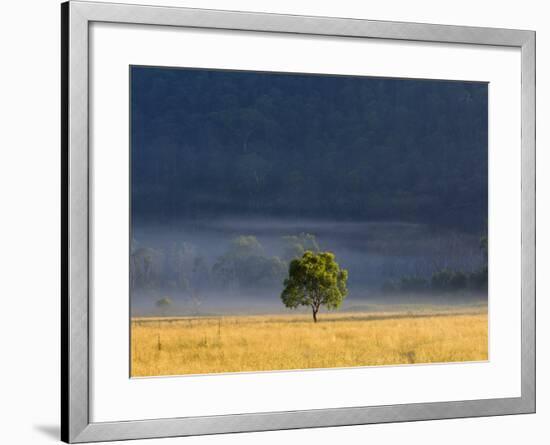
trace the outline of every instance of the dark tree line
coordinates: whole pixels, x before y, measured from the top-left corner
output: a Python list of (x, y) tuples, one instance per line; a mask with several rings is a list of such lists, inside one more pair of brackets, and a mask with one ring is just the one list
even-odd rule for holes
[(225, 216), (299, 217), (344, 220), (396, 220), (451, 226), (460, 230), (480, 231), (487, 216), (487, 85), (478, 83), (278, 74), (134, 67), (132, 71), (132, 215), (135, 221), (164, 221)]
[(484, 264), (480, 267), (472, 271), (455, 270), (448, 268), (444, 268), (433, 272), (431, 276), (427, 277), (416, 275), (406, 275), (397, 280), (386, 281), (381, 288), (383, 292), (389, 294), (421, 294), (434, 293), (439, 294), (465, 292), (486, 293), (488, 286), (488, 239), (486, 235), (480, 238), (480, 248), (483, 254)]

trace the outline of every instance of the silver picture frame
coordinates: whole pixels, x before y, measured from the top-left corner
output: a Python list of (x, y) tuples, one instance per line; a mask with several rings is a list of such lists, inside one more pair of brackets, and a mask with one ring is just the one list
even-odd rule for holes
[[(535, 412), (535, 31), (393, 22), (241, 12), (70, 1), (61, 5), (62, 39), (62, 247), (62, 281), (61, 435), (63, 441), (71, 443), (305, 428), (515, 414)], [(89, 150), (88, 146), (89, 114), (88, 70), (89, 64), (89, 25), (94, 22), (102, 22), (330, 36), (470, 44), (521, 48), (521, 222), (522, 226), (521, 267), (521, 397), (378, 406), (346, 407), (282, 412), (170, 418), (114, 422), (90, 422), (90, 373), (89, 324), (90, 253)]]

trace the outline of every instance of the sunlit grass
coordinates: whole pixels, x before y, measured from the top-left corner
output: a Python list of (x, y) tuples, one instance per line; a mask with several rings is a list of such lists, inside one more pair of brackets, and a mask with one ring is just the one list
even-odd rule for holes
[(456, 309), (395, 312), (323, 313), (315, 325), (308, 314), (289, 315), (241, 316), (202, 318), (136, 318), (132, 320), (131, 342), (132, 376), (150, 376), (276, 370), (445, 362), (478, 361), (488, 360), (488, 319), (486, 306)]

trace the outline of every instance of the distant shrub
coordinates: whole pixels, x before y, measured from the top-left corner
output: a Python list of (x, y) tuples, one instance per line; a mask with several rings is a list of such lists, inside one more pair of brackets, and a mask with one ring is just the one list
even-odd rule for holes
[(481, 268), (475, 271), (470, 273), (468, 279), (470, 288), (474, 290), (486, 290), (488, 286), (488, 269), (487, 264)]
[(161, 313), (161, 315), (166, 316), (170, 308), (171, 308), (173, 304), (173, 300), (169, 297), (165, 297), (158, 299), (155, 303), (155, 304), (159, 309)]
[(468, 277), (464, 272), (460, 271), (455, 271), (448, 269), (444, 269), (433, 273), (431, 280), (431, 285), (433, 290), (437, 291), (450, 292), (454, 291), (463, 290), (467, 288), (468, 281)]
[(403, 292), (423, 292), (429, 288), (429, 282), (424, 278), (419, 276), (413, 275), (415, 276), (405, 276), (401, 278), (399, 285), (400, 290)]
[(389, 280), (382, 284), (381, 291), (386, 294), (445, 292), (445, 293), (460, 292), (470, 290), (482, 290), (487, 288), (487, 266), (483, 266), (481, 269), (468, 273), (458, 270), (454, 270), (446, 268), (433, 273), (430, 279), (425, 278), (417, 275), (410, 275), (404, 276), (397, 280)]
[(464, 272), (460, 271), (454, 271), (452, 274), (450, 283), (451, 287), (451, 290), (462, 290), (466, 289), (467, 285), (467, 276)]
[(160, 308), (166, 308), (170, 307), (173, 303), (172, 299), (169, 297), (163, 297), (156, 301), (156, 306)]

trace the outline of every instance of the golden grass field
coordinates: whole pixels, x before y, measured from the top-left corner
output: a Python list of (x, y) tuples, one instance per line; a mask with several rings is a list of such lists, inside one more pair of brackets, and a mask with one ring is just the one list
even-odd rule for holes
[(132, 377), (232, 372), (361, 366), (466, 361), (482, 361), (488, 359), (488, 326), (487, 307), (463, 307), (452, 309), (383, 312), (321, 313), (319, 323), (313, 324), (310, 314), (207, 317), (133, 318), (131, 324), (131, 373)]

